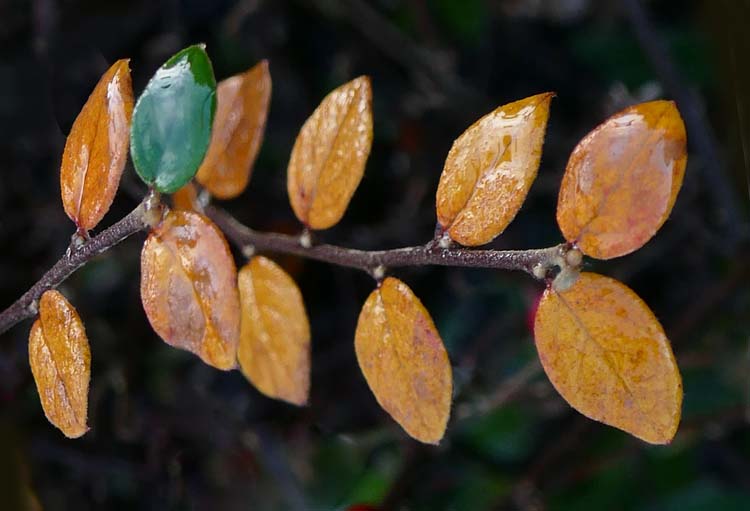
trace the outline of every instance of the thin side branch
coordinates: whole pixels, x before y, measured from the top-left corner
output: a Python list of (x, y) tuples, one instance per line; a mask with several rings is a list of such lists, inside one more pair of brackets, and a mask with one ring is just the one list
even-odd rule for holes
[(563, 269), (567, 266), (565, 256), (571, 248), (565, 244), (542, 249), (520, 250), (478, 250), (453, 247), (443, 248), (434, 240), (424, 245), (377, 251), (366, 251), (325, 244), (308, 244), (299, 236), (260, 232), (253, 230), (242, 224), (224, 210), (208, 205), (204, 211), (219, 227), (231, 241), (236, 244), (245, 254), (261, 251), (290, 254), (342, 266), (351, 267), (368, 272), (378, 280), (386, 269), (395, 267), (435, 265), (442, 266), (485, 268), (524, 271), (538, 278), (545, 278), (549, 276), (548, 271), (557, 266)]
[(700, 102), (693, 91), (688, 87), (679, 70), (671, 58), (667, 47), (657, 33), (640, 0), (620, 0), (621, 6), (631, 25), (636, 39), (668, 93), (675, 99), (686, 124), (690, 139), (701, 156), (703, 175), (707, 185), (706, 189), (714, 201), (717, 209), (722, 215), (720, 219), (725, 232), (724, 242), (732, 250), (736, 249), (739, 233), (738, 228), (743, 222), (735, 193), (726, 175), (714, 133), (701, 107)]
[(68, 249), (61, 259), (49, 270), (24, 294), (14, 303), (0, 314), (0, 335), (22, 320), (35, 316), (38, 311), (38, 300), (44, 292), (57, 287), (73, 273), (93, 258), (111, 248), (133, 234), (147, 228), (146, 215), (153, 198), (149, 197), (122, 219), (94, 237), (84, 241), (78, 235), (74, 236)]

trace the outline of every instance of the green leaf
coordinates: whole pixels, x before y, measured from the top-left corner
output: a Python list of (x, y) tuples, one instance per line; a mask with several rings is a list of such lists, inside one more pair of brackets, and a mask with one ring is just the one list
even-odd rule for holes
[(208, 148), (216, 105), (216, 83), (211, 64), (203, 45), (195, 45), (179, 51), (157, 70), (136, 103), (132, 118), (131, 135), (131, 154), (136, 171), (143, 181), (162, 193), (173, 193), (189, 181), (196, 173)]

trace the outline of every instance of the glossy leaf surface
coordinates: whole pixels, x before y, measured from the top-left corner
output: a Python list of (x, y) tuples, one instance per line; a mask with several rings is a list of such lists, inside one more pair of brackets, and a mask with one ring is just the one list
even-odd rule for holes
[(130, 134), (130, 125), (133, 108), (133, 93), (128, 60), (122, 59), (112, 65), (99, 81), (75, 121), (67, 138), (62, 159), (60, 178), (62, 202), (66, 213), (81, 231), (87, 231), (95, 227), (110, 208), (117, 190), (127, 158)]
[(136, 102), (131, 129), (131, 154), (136, 171), (143, 181), (160, 192), (173, 193), (191, 179), (197, 171), (206, 153), (208, 147), (216, 105), (216, 85), (211, 63), (202, 45), (195, 45), (182, 50), (169, 59), (153, 76)]
[(452, 373), (448, 356), (438, 332), (428, 312), (407, 285), (397, 279), (389, 277), (366, 300), (359, 317), (355, 338), (356, 355), (361, 369), (378, 402), (404, 429), (413, 438), (426, 443), (438, 443), (444, 434), (450, 411), (452, 391)]
[(204, 160), (196, 176), (197, 181), (219, 199), (229, 199), (240, 195), (247, 186), (253, 166), (262, 143), (270, 101), (272, 88), (268, 62), (264, 60), (246, 72), (231, 77), (220, 82), (217, 88), (217, 107), (210, 144)]
[(561, 184), (556, 219), (567, 241), (576, 243), (585, 254), (600, 259), (607, 259), (627, 254), (643, 246), (657, 231), (669, 216), (682, 183), (686, 164), (686, 134), (684, 124), (674, 103), (670, 101), (653, 101), (628, 108), (611, 117), (582, 139), (571, 155)]
[(39, 302), (39, 317), (33, 324), (29, 338), (29, 362), (45, 414), (48, 420), (70, 438), (78, 438), (88, 431), (87, 420), (88, 396), (91, 358), (89, 344), (82, 321), (73, 307), (56, 289), (44, 292)]
[(523, 203), (536, 176), (540, 161), (552, 93), (544, 93), (520, 100), (500, 107), (481, 118), (456, 139), (447, 157), (438, 188), (436, 202), (438, 221), (454, 241), (467, 246), (475, 246), (488, 243), (503, 231), (513, 219)]
[(312, 229), (325, 229), (333, 226), (341, 219), (362, 177), (372, 142), (371, 88), (369, 78), (362, 76), (332, 91), (322, 102), (303, 126), (295, 142), (288, 169), (288, 193), (292, 207), (298, 219)]
[(196, 212), (172, 210), (146, 240), (141, 256), (141, 298), (147, 317), (156, 332), (167, 344), (196, 353), (204, 362), (219, 369), (228, 370), (236, 367), (236, 355), (240, 323), (240, 308), (236, 268), (227, 243), (218, 228), (206, 218)]
[(681, 414), (682, 392), (681, 378), (670, 345), (661, 326), (648, 307), (631, 289), (614, 279), (591, 273), (582, 273), (577, 282), (567, 291), (559, 292), (550, 288), (545, 291), (536, 313), (535, 326), (536, 344), (543, 367), (554, 387), (571, 406), (586, 416), (623, 430), (649, 443), (661, 444), (670, 442), (676, 433)]
[(258, 390), (267, 396), (299, 405), (305, 404), (308, 398), (310, 382), (310, 329), (302, 296), (294, 280), (279, 266), (271, 260), (261, 256), (256, 256), (240, 270), (238, 279), (242, 311), (240, 343), (237, 351), (241, 371)]

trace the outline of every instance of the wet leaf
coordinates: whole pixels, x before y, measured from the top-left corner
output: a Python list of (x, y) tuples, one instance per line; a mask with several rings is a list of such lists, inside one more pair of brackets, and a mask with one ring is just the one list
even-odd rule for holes
[(670, 442), (676, 433), (681, 414), (682, 392), (681, 378), (670, 345), (661, 326), (648, 307), (631, 289), (614, 279), (591, 273), (582, 273), (577, 282), (567, 291), (546, 290), (538, 308), (535, 323), (536, 344), (544, 369), (555, 388), (572, 407), (588, 417), (623, 430), (649, 443), (662, 444)]
[(674, 103), (670, 101), (654, 101), (630, 107), (611, 117), (581, 140), (569, 159), (560, 190), (557, 212), (557, 221), (566, 239), (577, 244), (586, 255), (601, 259), (609, 259), (627, 254), (643, 246), (657, 231), (669, 216), (682, 183), (686, 164), (686, 134), (684, 124)]
[(303, 126), (295, 142), (288, 169), (288, 193), (292, 207), (298, 219), (312, 229), (325, 229), (333, 226), (341, 219), (362, 177), (372, 142), (371, 86), (368, 77), (362, 76), (337, 88), (326, 97)]
[(196, 176), (197, 181), (219, 199), (231, 199), (241, 194), (247, 186), (253, 166), (262, 143), (271, 95), (271, 79), (267, 61), (264, 60), (246, 72), (233, 76), (220, 82), (217, 88), (217, 107), (210, 144), (204, 160)]
[(49, 290), (44, 293), (39, 302), (39, 317), (33, 324), (29, 338), (29, 362), (45, 414), (48, 420), (70, 438), (78, 438), (88, 431), (87, 422), (88, 395), (90, 376), (90, 348), (83, 324), (75, 309), (59, 291)]
[(133, 108), (133, 93), (128, 60), (123, 58), (112, 65), (99, 81), (75, 121), (67, 138), (62, 160), (60, 177), (62, 202), (66, 213), (81, 231), (87, 231), (95, 227), (110, 208), (118, 188), (122, 172), (126, 163), (130, 134), (130, 125)]
[(261, 256), (256, 256), (240, 270), (238, 278), (242, 310), (240, 342), (238, 350), (238, 358), (242, 372), (257, 389), (267, 396), (299, 405), (305, 404), (308, 398), (310, 382), (310, 330), (307, 316), (301, 294), (294, 280), (279, 266), (271, 260)]
[(540, 161), (552, 93), (543, 93), (502, 106), (481, 118), (456, 139), (447, 157), (438, 188), (436, 201), (438, 221), (453, 240), (463, 245), (472, 246), (486, 244), (502, 232), (511, 222), (523, 203), (536, 176)]
[(228, 370), (236, 367), (236, 355), (240, 324), (240, 307), (236, 268), (227, 243), (219, 229), (208, 219), (195, 212), (172, 210), (146, 240), (141, 256), (141, 299), (148, 318), (156, 333), (168, 344), (195, 353), (206, 363), (219, 369)]
[(145, 183), (164, 193), (173, 193), (189, 181), (196, 173), (205, 155), (209, 143), (216, 104), (216, 84), (210, 61), (202, 45), (195, 45), (182, 50), (170, 58), (153, 76), (136, 102), (131, 129), (131, 154), (136, 171)]
[(413, 438), (426, 443), (437, 443), (443, 438), (450, 412), (452, 389), (452, 373), (448, 356), (441, 339), (428, 312), (409, 287), (397, 279), (390, 277), (384, 280), (380, 287), (371, 293), (361, 311), (356, 330), (355, 345), (358, 362), (365, 377), (378, 402), (404, 429)]

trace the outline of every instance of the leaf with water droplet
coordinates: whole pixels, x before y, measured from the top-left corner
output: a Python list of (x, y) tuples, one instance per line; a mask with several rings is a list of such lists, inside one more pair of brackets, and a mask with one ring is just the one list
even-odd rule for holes
[(500, 107), (481, 118), (456, 139), (447, 157), (436, 195), (436, 209), (439, 223), (453, 240), (463, 245), (472, 246), (486, 244), (500, 234), (511, 222), (525, 200), (528, 192), (537, 175), (548, 117), (552, 93), (545, 93), (526, 98)]
[(290, 202), (298, 219), (312, 229), (325, 229), (333, 226), (341, 219), (363, 175), (372, 142), (371, 88), (369, 77), (362, 76), (339, 87), (326, 96), (303, 126), (295, 142), (289, 163), (287, 184)]
[(205, 156), (209, 144), (216, 105), (216, 84), (211, 64), (203, 45), (195, 45), (182, 50), (173, 56), (157, 70), (136, 102), (131, 129), (131, 154), (136, 172), (145, 183), (164, 193), (173, 193), (193, 178)]
[(673, 101), (653, 101), (632, 106), (612, 116), (582, 139), (570, 156), (560, 189), (557, 211), (557, 220), (565, 239), (579, 246), (583, 253), (599, 259), (609, 259), (627, 254), (639, 248), (652, 238), (669, 216), (682, 184), (687, 159), (685, 126)]
[(67, 138), (61, 165), (60, 180), (62, 201), (66, 213), (82, 232), (94, 228), (108, 211), (114, 199), (126, 161), (130, 136), (130, 125), (133, 108), (133, 93), (128, 60), (124, 59), (114, 63), (101, 78), (77, 117)]
[(235, 265), (227, 242), (217, 227), (205, 217), (192, 211), (173, 210), (169, 212), (163, 222), (152, 231), (145, 242), (141, 256), (141, 298), (146, 315), (157, 334), (170, 345), (195, 353), (206, 363), (219, 369), (228, 370), (236, 367), (236, 356), (240, 324), (240, 306)]
[(32, 326), (29, 338), (29, 361), (31, 369), (45, 414), (48, 420), (70, 438), (78, 438), (88, 431), (87, 420), (88, 396), (91, 360), (89, 344), (83, 324), (74, 307), (56, 289), (44, 292), (39, 302), (39, 317)]

